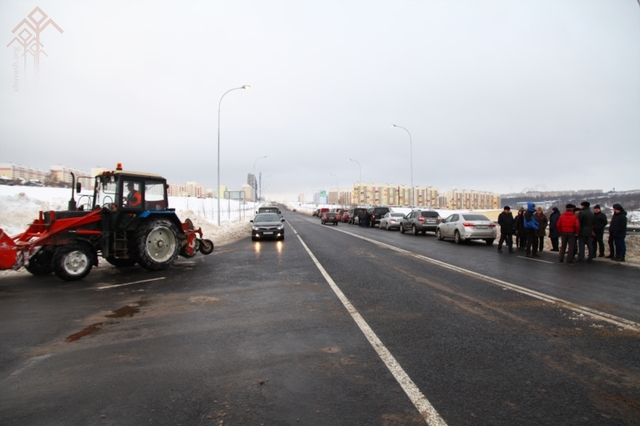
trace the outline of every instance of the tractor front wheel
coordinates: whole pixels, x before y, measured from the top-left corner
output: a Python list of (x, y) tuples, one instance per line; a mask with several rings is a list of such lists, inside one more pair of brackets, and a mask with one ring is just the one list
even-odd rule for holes
[(171, 222), (167, 220), (159, 219), (141, 225), (137, 231), (135, 240), (138, 252), (138, 263), (144, 268), (151, 271), (167, 269), (175, 260), (179, 254), (178, 233), (176, 226)]
[(91, 249), (87, 244), (77, 243), (73, 243), (68, 245), (59, 247), (56, 251), (53, 257), (53, 268), (56, 275), (61, 279), (67, 281), (75, 281), (83, 279), (91, 270), (93, 266), (93, 260), (94, 256)]
[(53, 261), (53, 252), (46, 250), (46, 251), (41, 249), (40, 251), (30, 258), (28, 263), (25, 267), (26, 270), (33, 275), (38, 276), (47, 275), (52, 273), (54, 269), (52, 261)]

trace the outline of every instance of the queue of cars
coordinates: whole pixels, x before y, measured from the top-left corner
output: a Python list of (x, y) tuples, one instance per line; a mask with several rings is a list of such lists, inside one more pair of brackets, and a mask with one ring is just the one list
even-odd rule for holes
[[(487, 245), (492, 245), (497, 237), (497, 225), (484, 215), (475, 213), (454, 213), (443, 219), (437, 211), (429, 209), (413, 209), (409, 213), (395, 212), (388, 207), (373, 207), (369, 208), (357, 207), (348, 210), (344, 209), (338, 209), (334, 212), (327, 211), (323, 213), (317, 211), (314, 215), (319, 215), (322, 224), (332, 223), (336, 224), (341, 221), (351, 224), (359, 225), (361, 220), (368, 220), (366, 226), (374, 228), (377, 224), (379, 229), (398, 230), (403, 234), (409, 232), (414, 235), (424, 235), (428, 232), (433, 232), (440, 241), (451, 237), (457, 244), (474, 240), (484, 240)], [(368, 212), (367, 219), (363, 219), (360, 213), (364, 211)]]
[[(312, 215), (319, 218), (322, 225), (332, 224), (336, 227), (340, 222), (359, 225), (361, 220), (368, 221), (362, 224), (372, 228), (377, 225), (380, 230), (398, 230), (403, 234), (409, 232), (414, 235), (424, 235), (428, 232), (434, 232), (438, 240), (452, 239), (459, 244), (473, 240), (484, 240), (487, 245), (492, 245), (497, 237), (497, 225), (484, 215), (477, 213), (464, 213), (456, 212), (443, 219), (437, 211), (431, 209), (417, 208), (405, 213), (398, 211), (392, 211), (389, 207), (381, 206), (367, 208), (362, 206), (349, 209), (337, 209), (321, 208), (314, 211)], [(262, 208), (252, 221), (252, 240), (256, 241), (270, 238), (284, 240), (284, 220), (278, 207), (272, 209)], [(366, 215), (361, 214), (366, 211)]]

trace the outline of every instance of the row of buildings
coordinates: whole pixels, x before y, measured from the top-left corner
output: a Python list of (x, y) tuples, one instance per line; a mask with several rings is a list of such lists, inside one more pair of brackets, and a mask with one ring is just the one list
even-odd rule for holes
[[(363, 205), (418, 206), (439, 209), (500, 209), (500, 195), (493, 193), (473, 190), (455, 189), (442, 193), (436, 188), (432, 187), (414, 186), (412, 195), (411, 187), (407, 185), (402, 186), (387, 184), (371, 183), (355, 184), (350, 189), (335, 189), (327, 191), (319, 191), (315, 193), (313, 202), (317, 204), (331, 204), (344, 206)], [(305, 201), (302, 193), (297, 201)]]
[[(435, 187), (413, 186), (413, 195), (410, 186), (373, 183), (361, 183), (347, 189), (337, 189), (316, 192), (313, 201), (318, 204), (331, 204), (344, 206), (367, 205), (420, 206), (445, 209), (500, 209), (500, 198), (497, 194), (479, 191), (456, 189), (442, 193)], [(92, 188), (93, 178), (105, 169), (98, 167), (93, 168), (89, 171), (76, 169), (61, 165), (51, 166), (50, 171), (11, 163), (0, 163), (0, 175), (13, 180), (40, 181), (46, 184), (56, 184), (71, 185), (73, 173), (85, 188)], [(242, 198), (247, 201), (254, 201), (260, 197), (259, 188), (260, 178), (249, 172), (246, 183), (237, 191), (230, 190), (222, 184), (218, 192), (225, 198)], [(188, 182), (184, 184), (169, 183), (168, 196), (207, 198), (216, 197), (217, 192), (195, 182)], [(305, 202), (302, 194), (298, 201)]]
[[(48, 170), (12, 163), (0, 163), (0, 176), (12, 181), (37, 182), (50, 185), (70, 186), (73, 181), (72, 172), (78, 182), (82, 182), (83, 187), (93, 189), (94, 176), (101, 174), (105, 169), (100, 167), (92, 167), (89, 171), (77, 169), (62, 165), (54, 165)], [(168, 183), (168, 196), (181, 197), (213, 198), (217, 195), (215, 189), (209, 189), (195, 182), (188, 182), (184, 184)], [(231, 191), (224, 185), (220, 185), (219, 192), (225, 196), (238, 199), (238, 195), (244, 195), (245, 201), (254, 201), (257, 194), (258, 182), (253, 174), (248, 174), (248, 184), (243, 185), (239, 191)]]

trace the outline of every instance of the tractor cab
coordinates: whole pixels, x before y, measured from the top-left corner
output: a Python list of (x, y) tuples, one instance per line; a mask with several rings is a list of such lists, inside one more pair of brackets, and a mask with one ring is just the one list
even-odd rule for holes
[(168, 210), (167, 193), (167, 187), (166, 180), (159, 175), (129, 171), (125, 172), (117, 170), (113, 171), (106, 171), (95, 177), (93, 204), (92, 209), (99, 208), (105, 208), (111, 211), (127, 211), (132, 212), (150, 210)]

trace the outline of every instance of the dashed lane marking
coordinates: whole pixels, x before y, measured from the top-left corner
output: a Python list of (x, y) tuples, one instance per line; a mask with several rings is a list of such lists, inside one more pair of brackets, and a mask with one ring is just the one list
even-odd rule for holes
[(294, 229), (295, 232), (301, 243), (331, 288), (347, 310), (372, 346), (423, 417), (429, 426), (446, 426), (446, 423), (412, 380), (366, 322), (329, 275), (299, 235)]
[(166, 279), (166, 277), (158, 277), (160, 278), (155, 278), (151, 279), (136, 281), (127, 283), (112, 285), (106, 285), (94, 288), (94, 290), (100, 290), (119, 287), (132, 285), (149, 282), (157, 281)]

